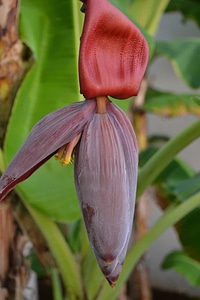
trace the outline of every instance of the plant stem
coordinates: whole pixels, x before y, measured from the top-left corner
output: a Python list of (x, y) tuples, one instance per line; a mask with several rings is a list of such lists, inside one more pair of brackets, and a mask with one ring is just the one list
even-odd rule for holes
[(63, 300), (62, 293), (62, 289), (58, 273), (56, 269), (53, 268), (49, 271), (51, 271), (51, 276), (53, 287), (53, 296), (54, 300)]
[(0, 149), (0, 172), (2, 172), (3, 173), (5, 169), (5, 165), (4, 161), (3, 152), (1, 148)]
[(199, 119), (193, 123), (172, 139), (156, 152), (153, 156), (144, 166), (139, 172), (138, 179), (137, 198), (142, 194), (149, 185), (153, 183), (156, 178), (164, 169), (173, 158), (182, 150), (192, 142), (200, 136), (200, 119)]
[(66, 288), (67, 294), (69, 300), (83, 299), (83, 294), (80, 276), (80, 271), (77, 263), (68, 245), (57, 226), (55, 223), (32, 207), (25, 203), (26, 206), (32, 216), (39, 227), (43, 235), (46, 240), (51, 252), (55, 259), (62, 276), (63, 281)]
[[(80, 38), (82, 30), (83, 22), (84, 18), (84, 14), (83, 13), (82, 14), (80, 10), (82, 3), (81, 5), (80, 1), (76, 1), (72, 0), (74, 1), (70, 1), (72, 6), (73, 23), (74, 33), (74, 42), (75, 46), (74, 48), (76, 53), (76, 57), (80, 56), (79, 55)], [(78, 72), (76, 75), (77, 87), (79, 87), (79, 81)], [(76, 68), (78, 71), (78, 61), (77, 59), (77, 64)]]
[(114, 290), (111, 290), (108, 285), (105, 284), (97, 300), (112, 300), (116, 298), (120, 291), (123, 285), (126, 281), (138, 260), (144, 253), (153, 242), (168, 228), (175, 223), (176, 223), (200, 204), (200, 192), (199, 192), (184, 202), (179, 205), (174, 205), (168, 208), (163, 215), (145, 235), (130, 249), (127, 255), (120, 277), (116, 286)]
[(132, 1), (129, 8), (129, 12), (134, 19), (143, 27), (146, 29), (149, 34), (154, 35), (158, 27), (159, 22), (169, 2), (169, 0), (161, 0), (163, 1), (157, 0), (150, 0), (152, 1), (146, 0), (135, 0), (137, 1)]

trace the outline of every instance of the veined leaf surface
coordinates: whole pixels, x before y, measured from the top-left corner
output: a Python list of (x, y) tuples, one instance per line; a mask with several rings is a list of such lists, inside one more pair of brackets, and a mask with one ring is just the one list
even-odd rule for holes
[[(34, 52), (35, 61), (34, 65), (27, 74), (19, 90), (11, 116), (4, 147), (6, 163), (8, 163), (24, 141), (33, 125), (46, 114), (58, 108), (79, 100), (80, 96), (79, 94), (77, 66), (79, 41), (81, 16), (77, 2), (72, 0), (51, 1), (43, 0), (22, 0), (20, 12), (20, 30), (21, 38), (30, 48)], [(79, 217), (80, 212), (74, 188), (73, 179), (73, 166), (63, 168), (52, 159), (42, 167), (30, 178), (18, 186), (17, 190), (24, 200), (45, 214), (56, 220), (68, 221)]]

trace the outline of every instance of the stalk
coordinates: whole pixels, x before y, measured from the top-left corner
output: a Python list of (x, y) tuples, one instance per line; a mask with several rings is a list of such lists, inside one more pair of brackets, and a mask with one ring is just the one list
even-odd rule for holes
[(43, 235), (46, 240), (50, 250), (55, 259), (61, 274), (66, 289), (67, 295), (67, 299), (70, 300), (84, 299), (83, 294), (81, 282), (80, 273), (79, 267), (68, 245), (57, 226), (55, 223), (32, 207), (25, 203), (26, 206), (32, 216), (40, 229)]
[(139, 172), (138, 178), (137, 199), (145, 190), (156, 178), (164, 169), (169, 163), (179, 152), (185, 148), (195, 140), (200, 137), (200, 118), (196, 121), (186, 128), (176, 136), (168, 142), (153, 155), (153, 156), (144, 166)]

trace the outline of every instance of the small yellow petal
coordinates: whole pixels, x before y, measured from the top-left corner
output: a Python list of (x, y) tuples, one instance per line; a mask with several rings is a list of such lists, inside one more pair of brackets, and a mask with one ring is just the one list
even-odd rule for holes
[(72, 162), (72, 155), (74, 148), (78, 142), (80, 138), (81, 134), (82, 133), (80, 133), (72, 140), (67, 144), (63, 146), (59, 149), (57, 154), (54, 156), (56, 160), (60, 161), (61, 165), (64, 166)]
[(70, 163), (71, 163), (71, 156), (65, 156), (64, 160), (61, 162), (61, 165), (64, 166)]
[(54, 156), (55, 159), (60, 161), (63, 157), (66, 151), (66, 149), (67, 145), (62, 146), (60, 149), (59, 149), (57, 154)]

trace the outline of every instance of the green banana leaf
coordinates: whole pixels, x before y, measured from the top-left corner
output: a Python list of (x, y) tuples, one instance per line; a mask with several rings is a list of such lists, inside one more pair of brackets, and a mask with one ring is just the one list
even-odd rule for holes
[(105, 279), (102, 274), (98, 265), (95, 257), (91, 249), (92, 248), (90, 248), (87, 255), (84, 260), (83, 263), (82, 267), (83, 271), (83, 281), (88, 300), (92, 300), (97, 299), (98, 292), (100, 291), (101, 287), (101, 286), (105, 281)]
[[(58, 2), (51, 0), (22, 0), (20, 11), (20, 34), (21, 38), (30, 48), (33, 52), (35, 63), (26, 76), (18, 92), (12, 112), (6, 137), (4, 148), (4, 152), (6, 163), (8, 163), (16, 152), (27, 136), (33, 125), (42, 117), (49, 112), (73, 102), (78, 101), (80, 97), (79, 92), (77, 66), (77, 56), (79, 44), (80, 32), (80, 24), (82, 20), (82, 16), (79, 10), (79, 1), (67, 0), (62, 0)], [(69, 221), (79, 217), (80, 213), (73, 182), (73, 166), (63, 168), (52, 159), (38, 170), (33, 176), (17, 187), (17, 191), (22, 196), (23, 200), (48, 216), (59, 221)]]
[(184, 18), (189, 19), (191, 19), (195, 21), (200, 28), (200, 5), (199, 0), (175, 0), (177, 1), (171, 0), (167, 8), (166, 7), (166, 12), (179, 11), (183, 14)]
[(159, 24), (161, 18), (170, 0), (150, 0), (152, 1), (146, 0), (134, 0), (130, 5), (129, 9), (131, 14), (140, 25), (146, 29), (146, 30), (149, 34), (153, 35), (155, 34)]
[[(200, 242), (199, 238), (200, 230), (199, 225), (198, 227), (200, 216), (200, 207), (198, 207), (186, 216), (176, 225), (176, 229), (180, 240), (184, 250), (189, 256), (196, 260), (200, 261)], [(173, 192), (176, 197), (177, 200), (181, 202), (186, 201), (192, 195), (196, 194), (200, 189), (200, 174), (196, 174), (196, 175), (184, 181), (174, 188)]]
[[(165, 208), (174, 203), (175, 204), (180, 203), (187, 200), (192, 196), (200, 191), (200, 174), (196, 174), (192, 169), (179, 159), (174, 159), (163, 171), (157, 178), (154, 182), (155, 188), (156, 186), (158, 203), (160, 204), (161, 208)], [(200, 207), (199, 206), (179, 221), (175, 226), (179, 239), (186, 254), (195, 260), (200, 261), (200, 242), (199, 238), (200, 232), (200, 228), (198, 225), (200, 217)], [(157, 148), (151, 147), (140, 154), (140, 166), (144, 165), (147, 160), (157, 151)]]
[(183, 276), (194, 286), (200, 287), (200, 263), (187, 256), (184, 252), (178, 251), (174, 251), (165, 257), (164, 261), (162, 263), (162, 268), (166, 270), (167, 269), (173, 268), (174, 269)]
[(200, 116), (200, 110), (199, 95), (191, 94), (178, 94), (170, 93), (166, 92), (166, 93), (158, 91), (159, 90), (149, 89), (146, 96), (146, 101), (143, 108), (144, 108), (146, 112), (154, 113), (158, 115), (167, 116), (165, 117), (181, 116), (187, 114), (193, 114), (197, 116)]
[[(153, 183), (156, 188), (158, 200), (159, 205), (160, 204), (161, 208), (165, 208), (174, 203), (175, 204), (185, 201), (192, 196), (200, 191), (200, 175), (193, 170), (185, 163), (181, 160), (175, 157), (171, 162), (160, 174)], [(200, 242), (199, 238), (200, 232), (200, 228), (197, 224), (199, 223), (200, 215), (200, 207), (198, 207), (183, 218), (176, 224), (175, 228), (185, 252), (191, 257), (195, 259), (200, 261)], [(140, 155), (140, 167), (144, 165), (149, 158), (157, 151), (158, 147), (151, 147), (144, 151)]]
[(156, 45), (156, 49), (158, 53), (167, 57), (171, 62), (177, 75), (189, 85), (190, 87), (195, 89), (200, 87), (200, 79), (199, 75), (200, 63), (199, 57), (200, 49), (200, 38), (186, 38), (188, 39), (183, 39), (168, 41), (158, 41)]
[[(174, 189), (178, 184), (183, 182), (183, 181), (188, 179), (193, 176), (194, 176), (195, 172), (184, 162), (178, 158), (174, 158), (168, 165), (159, 175), (154, 181), (153, 184), (157, 186), (159, 185), (160, 187), (162, 186), (164, 187), (166, 192), (171, 193), (172, 188)], [(140, 168), (145, 165), (145, 164), (156, 152), (160, 148), (151, 146), (152, 147), (149, 147), (145, 150), (140, 153), (139, 160), (139, 166)]]
[[(157, 203), (164, 209), (173, 204), (176, 205), (188, 199), (200, 191), (200, 174), (196, 173), (182, 161), (176, 158), (170, 163), (156, 179), (154, 182), (154, 186), (156, 187)], [(200, 242), (199, 238), (200, 232), (199, 224), (200, 214), (200, 207), (197, 207), (178, 222), (175, 226), (176, 231), (185, 253), (177, 256), (177, 254), (169, 254), (164, 261), (163, 268), (173, 268), (178, 271), (189, 280), (190, 283), (194, 285), (198, 285), (196, 275), (198, 268), (199, 270), (200, 252)], [(157, 147), (151, 147), (140, 154), (140, 166), (144, 165), (147, 160), (157, 151)], [(185, 268), (188, 264), (190, 265), (187, 271)], [(194, 268), (194, 270), (190, 270), (190, 268)]]
[(62, 288), (61, 283), (58, 272), (55, 268), (51, 268), (50, 273), (51, 271), (51, 275), (53, 290), (53, 299), (56, 300), (64, 300), (64, 298), (62, 294)]
[[(137, 19), (137, 13), (136, 15), (134, 9), (131, 8), (131, 5), (134, 5), (135, 1), (131, 2), (127, 0), (126, 1), (122, 0), (109, 0), (109, 1), (123, 12), (141, 31), (145, 37), (148, 43), (149, 47), (150, 54), (149, 55), (149, 61), (153, 57), (155, 49), (155, 43), (154, 39), (150, 33), (147, 30)], [(161, 13), (161, 12), (162, 11), (158, 12), (160, 7), (154, 6), (154, 14), (158, 13), (162, 14)], [(162, 0), (151, 0), (154, 1), (161, 1), (159, 2), (164, 1)], [(163, 2), (168, 2), (170, 0), (164, 0), (165, 1)]]

